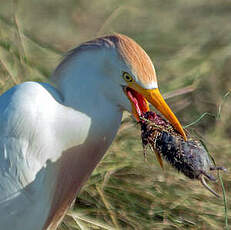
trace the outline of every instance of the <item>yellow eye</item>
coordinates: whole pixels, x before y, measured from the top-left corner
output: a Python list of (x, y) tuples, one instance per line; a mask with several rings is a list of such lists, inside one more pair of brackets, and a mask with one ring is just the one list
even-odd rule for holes
[(132, 77), (129, 73), (125, 72), (123, 74), (123, 79), (127, 82), (133, 82), (134, 81)]

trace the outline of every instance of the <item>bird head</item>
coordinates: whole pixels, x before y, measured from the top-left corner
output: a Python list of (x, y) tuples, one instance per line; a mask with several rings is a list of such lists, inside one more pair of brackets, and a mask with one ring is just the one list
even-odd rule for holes
[(149, 103), (155, 107), (173, 126), (182, 136), (186, 139), (185, 133), (180, 123), (170, 108), (165, 101), (160, 92), (158, 88), (157, 80), (155, 70), (151, 60), (144, 50), (133, 40), (126, 36), (119, 34), (109, 36), (103, 39), (107, 39), (114, 44), (116, 51), (121, 62), (118, 68), (119, 72), (117, 70), (115, 77), (123, 90), (123, 94), (126, 96), (126, 100), (122, 95), (122, 100), (119, 102), (125, 107), (123, 108), (127, 110), (132, 113), (136, 120), (139, 121), (142, 113), (149, 111)]
[[(89, 108), (94, 102), (97, 103), (97, 93), (103, 94), (114, 104), (125, 110), (130, 111), (138, 122), (142, 113), (149, 111), (149, 103), (155, 107), (173, 126), (186, 140), (185, 133), (180, 123), (163, 98), (158, 88), (157, 80), (155, 70), (151, 60), (144, 50), (132, 39), (122, 34), (114, 34), (107, 36), (101, 37), (84, 43), (69, 52), (53, 74), (53, 79), (62, 91), (66, 91), (66, 97), (69, 97), (69, 101), (75, 100), (74, 94), (78, 98), (84, 97), (86, 100), (86, 94), (91, 96), (88, 101), (84, 100), (85, 106)], [(78, 90), (75, 89), (78, 84)], [(74, 104), (73, 102), (68, 104)], [(73, 94), (70, 93), (72, 90)]]

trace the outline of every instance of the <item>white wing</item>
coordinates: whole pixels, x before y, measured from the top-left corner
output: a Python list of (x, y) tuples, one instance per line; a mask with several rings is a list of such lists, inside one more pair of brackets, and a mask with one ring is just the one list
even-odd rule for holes
[[(49, 210), (49, 199), (51, 199), (52, 183), (48, 185), (47, 182), (53, 180), (48, 180), (46, 170), (46, 163), (47, 159), (44, 154), (51, 150), (50, 143), (54, 143), (52, 138), (55, 138), (54, 128), (52, 126), (56, 113), (57, 101), (53, 98), (54, 94), (57, 100), (61, 100), (57, 93), (52, 87), (47, 84), (41, 84), (33, 82), (28, 82), (20, 85), (16, 86), (5, 93), (0, 97), (0, 226), (4, 226), (4, 230), (41, 230), (47, 217)], [(56, 151), (54, 146), (53, 151)]]

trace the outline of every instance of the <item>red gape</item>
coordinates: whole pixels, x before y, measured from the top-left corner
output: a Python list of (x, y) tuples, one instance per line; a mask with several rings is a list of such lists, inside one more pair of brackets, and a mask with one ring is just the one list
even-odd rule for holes
[(143, 113), (144, 113), (148, 111), (148, 107), (146, 102), (143, 96), (134, 90), (128, 87), (127, 88), (127, 94), (130, 99), (131, 99), (134, 104), (136, 108), (136, 110), (140, 117)]

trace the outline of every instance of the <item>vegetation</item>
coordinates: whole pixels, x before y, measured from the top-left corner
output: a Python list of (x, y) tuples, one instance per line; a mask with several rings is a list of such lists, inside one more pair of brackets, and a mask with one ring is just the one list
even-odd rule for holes
[[(82, 0), (39, 0), (35, 1), (27, 0), (1, 1), (0, 14), (0, 87), (2, 92), (16, 84), (27, 80), (47, 81), (52, 71), (58, 63), (64, 52), (86, 40), (111, 32), (118, 32), (126, 34), (136, 40), (149, 54), (155, 65), (158, 76), (160, 89), (164, 92), (168, 102), (184, 125), (191, 124), (191, 128), (203, 141), (218, 164), (228, 168), (231, 163), (231, 42), (231, 2), (226, 0), (148, 0), (144, 1), (140, 0), (127, 1), (117, 0), (86, 1)], [(113, 144), (86, 184), (81, 191), (72, 210), (66, 216), (59, 230), (90, 229), (222, 229), (226, 228), (223, 200), (215, 198), (196, 181), (192, 181), (177, 172), (166, 164), (163, 172), (159, 166), (153, 154), (149, 154), (145, 163), (139, 132), (139, 127), (126, 112), (119, 132)], [(222, 175), (227, 201), (227, 217), (231, 217), (231, 176), (229, 172)], [(222, 194), (221, 184), (217, 183), (212, 186), (218, 193)]]

